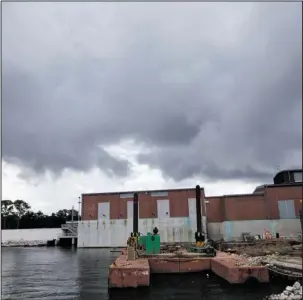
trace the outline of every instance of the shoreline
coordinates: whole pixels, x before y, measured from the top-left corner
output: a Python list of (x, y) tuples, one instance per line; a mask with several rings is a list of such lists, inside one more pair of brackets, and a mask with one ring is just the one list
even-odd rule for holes
[[(1, 247), (5, 248), (16, 247), (44, 247), (48, 246), (49, 242), (50, 241), (44, 240), (40, 240), (26, 241), (23, 240), (19, 241), (9, 241), (3, 242), (1, 243)], [(54, 243), (54, 246), (56, 246), (56, 240), (55, 238), (52, 242)]]
[(24, 247), (22, 248), (26, 247), (24, 248), (33, 247), (47, 247), (47, 244), (41, 244), (37, 245), (1, 245), (1, 247), (6, 248), (19, 248)]

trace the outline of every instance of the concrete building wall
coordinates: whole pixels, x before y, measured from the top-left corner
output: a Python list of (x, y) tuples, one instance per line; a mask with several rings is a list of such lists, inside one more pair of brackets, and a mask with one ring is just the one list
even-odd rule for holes
[(293, 236), (297, 236), (301, 232), (300, 221), (299, 219), (285, 219), (281, 220), (261, 220), (239, 221), (227, 221), (223, 222), (221, 228), (223, 235), (224, 240), (228, 241), (229, 240), (242, 240), (242, 233), (249, 232), (253, 235), (260, 235), (264, 234), (268, 230), (274, 237), (277, 232), (282, 236), (290, 237)]
[[(133, 221), (132, 219), (126, 219), (124, 220), (84, 221), (79, 222), (78, 227), (78, 247), (82, 248), (89, 247), (122, 247), (126, 246), (127, 239), (132, 231)], [(172, 218), (161, 219), (157, 218), (148, 218), (139, 220), (139, 232), (144, 235), (152, 231), (154, 227), (158, 228), (162, 243), (185, 242), (195, 242), (194, 235), (196, 228), (196, 220), (192, 218), (183, 218), (176, 217)], [(203, 226), (205, 226), (205, 218), (203, 218)]]
[(2, 242), (17, 241), (15, 242), (24, 241), (45, 241), (49, 240), (56, 239), (62, 234), (62, 232), (61, 228), (47, 228), (45, 229), (21, 229), (3, 230), (1, 231), (2, 237)]
[(217, 196), (219, 197), (205, 197), (205, 201), (206, 199), (208, 203), (207, 206), (207, 218), (209, 222), (220, 222), (224, 221), (225, 211), (224, 203), (224, 199), (223, 195), (222, 197)]
[[(242, 233), (249, 232), (253, 235), (260, 235), (264, 234), (266, 230), (269, 230), (273, 236), (278, 232), (283, 236), (289, 237), (293, 236), (297, 236), (301, 229), (299, 219), (282, 220), (261, 220), (239, 221), (234, 221), (216, 222), (208, 223), (208, 231), (209, 237), (216, 240), (222, 238), (227, 241), (236, 240), (242, 240)], [(78, 224), (78, 247), (84, 248), (87, 247), (124, 247), (129, 236), (132, 230), (132, 220), (110, 220), (106, 221), (83, 221)], [(152, 231), (154, 227), (158, 228), (162, 243), (185, 242), (195, 242), (194, 235), (196, 228), (196, 220), (188, 218), (167, 218), (167, 220), (151, 219), (139, 219), (139, 232), (145, 234)], [(205, 219), (203, 219), (203, 226), (205, 226)]]
[(229, 195), (214, 197), (204, 197), (208, 201), (207, 208), (207, 216), (209, 222), (239, 221), (252, 220), (273, 220), (280, 219), (280, 216), (278, 204), (280, 200), (293, 200), (295, 208), (295, 217), (299, 217), (299, 211), (302, 206), (300, 202), (302, 198), (302, 186), (298, 185), (285, 185), (281, 186), (265, 186), (264, 193), (260, 194)]
[(294, 200), (296, 216), (299, 216), (299, 211), (303, 204), (299, 202), (302, 198), (302, 185), (286, 186), (282, 185), (284, 186), (278, 187), (280, 186), (268, 187), (266, 188), (264, 196), (268, 204), (269, 209), (269, 213), (270, 219), (278, 219), (280, 218), (278, 206), (278, 201), (281, 200)]
[[(268, 186), (264, 188), (263, 194), (227, 195), (215, 197), (205, 197), (203, 188), (201, 191), (201, 199), (205, 199), (209, 202), (207, 205), (207, 217), (209, 222), (215, 222), (250, 220), (279, 219), (280, 217), (278, 206), (279, 200), (294, 200), (296, 216), (298, 216), (301, 206), (300, 199), (302, 199), (302, 186), (291, 186)], [(159, 196), (155, 197), (151, 196), (151, 192), (139, 192), (139, 218), (158, 218), (158, 212), (157, 204), (158, 200), (169, 200), (170, 217), (189, 217), (188, 202), (188, 198), (195, 198), (195, 189), (185, 189), (183, 190), (169, 190), (166, 196)], [(110, 210), (109, 215), (110, 219), (127, 219), (127, 211), (128, 203), (133, 201), (133, 197), (127, 198), (120, 198), (119, 193), (111, 193), (107, 194), (87, 194), (82, 196), (82, 214), (83, 220), (98, 220), (98, 207), (99, 203), (110, 203)], [(203, 200), (201, 203), (203, 214), (204, 212)]]
[(227, 221), (250, 220), (258, 220), (258, 219), (262, 220), (266, 219), (266, 210), (264, 198), (263, 196), (255, 195), (236, 195), (232, 196), (226, 196), (224, 200), (225, 202), (225, 215), (222, 219)]
[[(157, 218), (158, 216), (157, 200), (169, 200), (170, 217), (189, 217), (188, 206), (188, 198), (195, 198), (195, 189), (184, 189), (182, 190), (168, 190), (167, 195), (159, 196), (152, 196), (153, 191), (138, 192), (139, 208), (139, 218), (145, 219), (146, 218)], [(134, 200), (132, 196), (128, 198), (120, 197), (119, 193), (110, 193), (106, 194), (102, 193), (103, 194), (86, 194), (82, 195), (82, 220), (98, 220), (98, 207), (99, 203), (110, 202), (110, 219), (114, 220), (119, 219), (127, 219), (127, 203)], [(204, 190), (201, 188), (201, 199), (204, 199)], [(133, 194), (133, 191), (128, 194)], [(126, 192), (121, 194), (127, 194)]]
[[(202, 214), (205, 215), (203, 201), (207, 200), (207, 212), (208, 232), (210, 237), (216, 239), (222, 237), (227, 240), (240, 239), (243, 232), (262, 235), (266, 229), (274, 235), (277, 231), (283, 236), (295, 235), (300, 232), (299, 211), (302, 206), (302, 185), (267, 185), (258, 190), (258, 193), (239, 195), (228, 195), (212, 197), (205, 197), (204, 189), (201, 189), (201, 206)], [(153, 191), (139, 192), (139, 231), (145, 234), (155, 226), (160, 229), (161, 238), (163, 242), (189, 242), (194, 240), (194, 233), (196, 229), (195, 196), (195, 189), (185, 189), (181, 190), (168, 190), (166, 195), (152, 195)], [(78, 242), (80, 247), (123, 246), (132, 230), (132, 222), (129, 210), (132, 206), (133, 197), (129, 194), (129, 198), (123, 197), (117, 193), (107, 194), (83, 194), (82, 199), (82, 212), (83, 222), (79, 226), (79, 238)], [(294, 203), (294, 209), (295, 213), (292, 218), (284, 219), (280, 216), (279, 205), (279, 200), (291, 200), (288, 204)], [(98, 215), (98, 210), (102, 205), (104, 213)]]
[(208, 227), (207, 225), (208, 231), (208, 238), (210, 238), (214, 240), (220, 240), (224, 235), (225, 229), (223, 225), (223, 222), (208, 222)]

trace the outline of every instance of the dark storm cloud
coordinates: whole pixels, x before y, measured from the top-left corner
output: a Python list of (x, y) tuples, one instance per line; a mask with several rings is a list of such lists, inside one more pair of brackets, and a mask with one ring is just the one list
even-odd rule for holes
[(112, 174), (125, 175), (129, 162), (112, 157), (103, 147), (131, 138), (153, 150), (138, 156), (139, 161), (160, 168), (166, 176), (179, 180), (196, 175), (219, 179), (234, 178), (268, 180), (277, 166), (290, 167), (301, 165), (302, 54), (301, 11), (298, 3), (224, 4), (193, 3), (189, 4), (110, 4), (40, 4), (12, 4), (3, 7), (3, 156), (5, 160), (27, 165), (40, 172), (47, 169), (60, 173), (65, 167), (84, 171), (96, 165)]

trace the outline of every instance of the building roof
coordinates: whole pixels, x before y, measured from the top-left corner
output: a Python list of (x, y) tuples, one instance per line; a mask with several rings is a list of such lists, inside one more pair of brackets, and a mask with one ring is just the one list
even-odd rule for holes
[(274, 184), (272, 184), (264, 185), (265, 188), (283, 187), (287, 187), (302, 186), (302, 182), (292, 182), (290, 183)]
[(300, 182), (292, 182), (290, 183), (274, 184), (266, 184), (258, 186), (255, 188), (254, 193), (256, 193), (260, 192), (266, 188), (284, 187), (291, 187), (298, 186), (302, 186), (302, 183)]
[[(263, 194), (265, 189), (268, 188), (283, 187), (287, 187), (302, 186), (302, 182), (297, 182), (299, 183), (295, 183), (273, 184), (266, 184), (258, 186), (256, 188), (253, 193), (243, 194), (233, 194), (225, 195), (211, 196), (209, 197), (205, 196), (205, 198), (222, 197), (232, 197), (255, 196), (259, 196)], [(126, 191), (112, 192), (90, 193), (83, 193), (82, 196), (91, 196), (110, 195), (115, 195), (133, 193), (141, 193), (162, 192), (167, 192), (188, 191), (195, 191), (195, 188), (178, 188), (174, 189), (170, 189), (148, 190)], [(200, 189), (204, 191), (204, 187), (200, 187), (202, 188)], [(291, 170), (294, 171), (298, 171), (296, 170)]]
[(205, 197), (206, 199), (213, 198), (234, 197), (253, 196), (258, 196), (263, 195), (266, 188), (284, 187), (285, 188), (289, 187), (290, 188), (296, 186), (301, 186), (303, 190), (302, 182), (297, 182), (299, 183), (294, 183), (276, 184), (267, 184), (261, 185), (256, 187), (253, 193), (243, 194), (232, 194), (216, 196)]
[(259, 185), (261, 186), (257, 186), (254, 191), (253, 193), (256, 194), (263, 194), (264, 192), (265, 186), (267, 185)]
[(302, 172), (302, 169), (289, 169), (287, 170), (281, 170), (277, 173), (276, 174), (274, 177), (274, 178), (280, 174), (283, 173), (288, 172), (292, 173), (297, 172)]
[[(115, 195), (120, 194), (137, 193), (143, 193), (160, 192), (167, 192), (184, 191), (191, 191), (196, 189), (194, 188), (177, 188), (175, 189), (168, 189), (152, 190), (126, 191), (114, 192), (110, 192), (92, 193), (83, 193), (82, 196), (90, 196), (107, 195)], [(202, 188), (201, 186), (201, 190), (204, 190), (203, 186)]]
[(249, 196), (247, 197), (254, 196), (260, 196), (259, 192), (258, 194), (254, 193), (250, 193), (246, 194), (234, 194), (224, 195), (220, 197), (244, 197)]

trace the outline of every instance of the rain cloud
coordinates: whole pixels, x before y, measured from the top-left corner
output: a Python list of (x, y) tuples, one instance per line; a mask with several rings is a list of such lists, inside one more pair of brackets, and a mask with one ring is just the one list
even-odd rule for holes
[(165, 175), (177, 181), (194, 176), (202, 176), (212, 179), (235, 179), (270, 180), (277, 166), (288, 168), (302, 166), (302, 12), (300, 3), (273, 3), (7, 3), (3, 3), (2, 54), (2, 126), (3, 160), (32, 168), (38, 174), (49, 170), (59, 175), (66, 168), (84, 171), (96, 166), (111, 175), (126, 176), (130, 168), (128, 160), (115, 157), (105, 150), (107, 146), (118, 144), (124, 140), (132, 140), (150, 150), (138, 155), (138, 161), (160, 169)]

